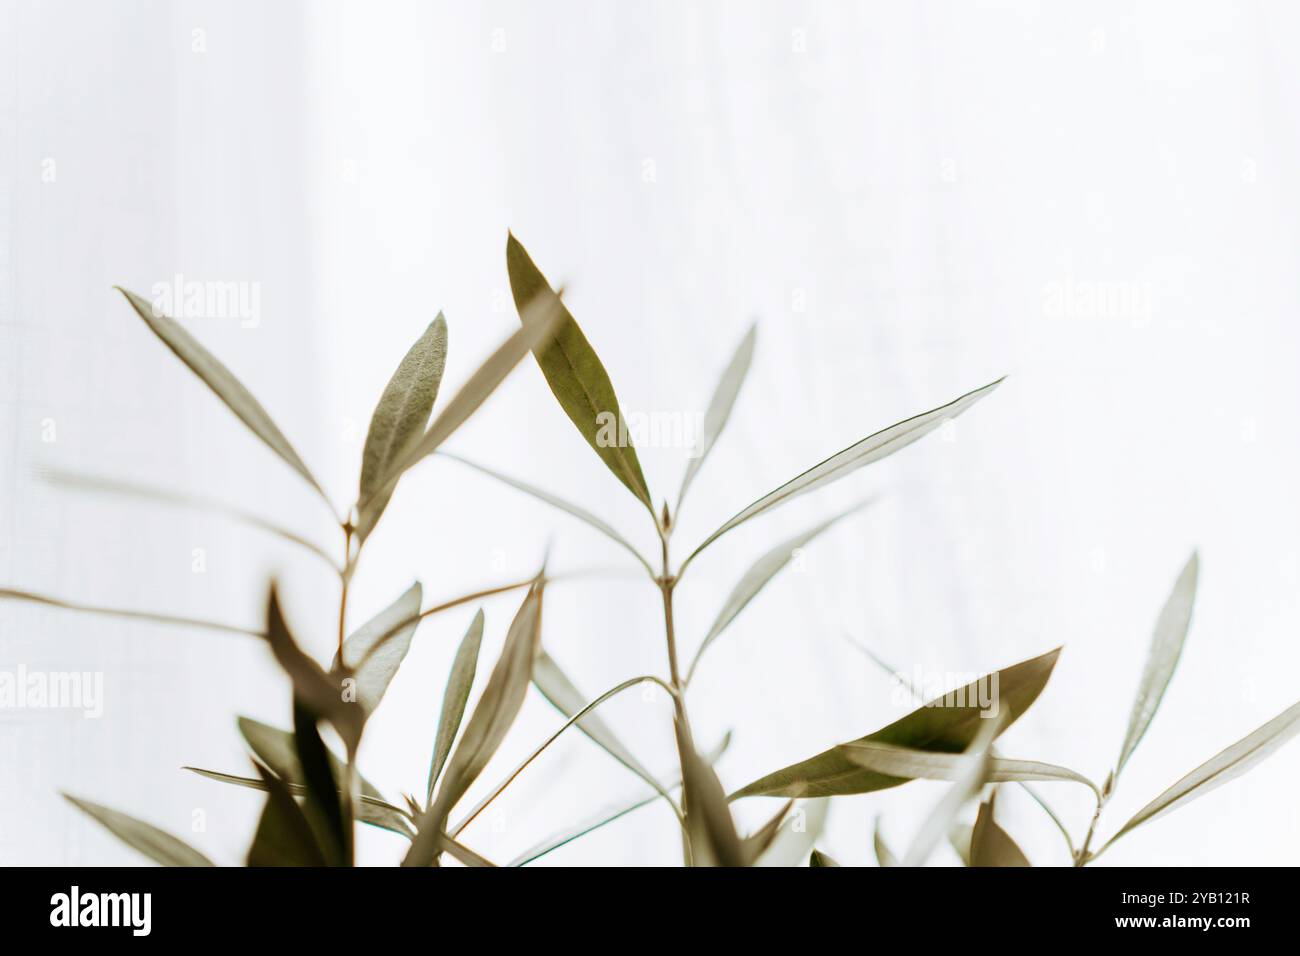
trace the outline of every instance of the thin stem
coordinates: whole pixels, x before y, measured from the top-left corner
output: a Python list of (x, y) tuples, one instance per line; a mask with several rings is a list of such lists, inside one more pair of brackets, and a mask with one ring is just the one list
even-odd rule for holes
[(0, 588), (0, 599), (18, 600), (71, 611), (159, 624), (204, 629), (261, 638), (266, 636), (265, 631), (198, 619), (143, 611), (88, 605), (16, 589)]
[(1097, 801), (1097, 805), (1083, 843), (1075, 857), (1074, 867), (1082, 867), (1091, 859), (1089, 852), (1090, 846), (1098, 825), (1102, 811), (1106, 801), (1104, 797), (1100, 797)]

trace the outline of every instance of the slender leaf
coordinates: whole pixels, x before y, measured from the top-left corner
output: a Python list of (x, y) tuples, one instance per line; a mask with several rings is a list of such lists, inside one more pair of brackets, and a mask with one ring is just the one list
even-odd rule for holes
[(781, 543), (764, 554), (749, 568), (735, 586), (723, 605), (696, 653), (687, 673), (688, 683), (706, 650), (758, 594), (793, 558), (796, 552), (806, 546), (815, 538), (843, 518), (865, 507), (871, 501), (864, 501)]
[[(294, 733), (242, 716), (237, 720), (239, 731), (255, 757), (283, 780), (295, 787), (305, 787), (305, 778), (299, 761)], [(362, 796), (383, 801), (382, 793), (360, 774), (356, 774)], [(345, 770), (345, 764), (331, 753), (329, 757), (331, 772), (336, 780), (342, 780)]]
[(966, 394), (946, 404), (872, 434), (801, 474), (749, 505), (726, 522), (701, 543), (682, 565), (680, 574), (695, 556), (723, 535), (748, 520), (796, 497), (831, 483), (858, 469), (888, 456), (914, 442), (949, 420), (959, 415), (998, 386), (1003, 379), (998, 380)]
[(478, 656), (484, 628), (484, 612), (480, 609), (476, 613), (458, 649), (452, 664), (443, 697), (442, 707), (435, 735), (435, 743), (428, 781), (426, 802), (432, 803), (435, 784), (448, 757), (461, 723), (476, 673)]
[(1297, 703), (1253, 732), (1224, 750), (1178, 781), (1135, 814), (1109, 842), (1113, 842), (1137, 827), (1177, 808), (1240, 776), (1285, 744), (1300, 731), (1300, 703)]
[(1194, 551), (1180, 574), (1157, 620), (1146, 663), (1115, 772), (1117, 777), (1139, 744), (1156, 712), (1176, 668), (1189, 628), (1198, 580), (1198, 556)]
[[(845, 754), (856, 764), (874, 772), (907, 779), (958, 780), (965, 768), (964, 755), (921, 750), (872, 741), (842, 745)], [(1046, 781), (1067, 781), (1083, 784), (1099, 795), (1097, 787), (1085, 777), (1067, 768), (1040, 762), (991, 756), (989, 760), (988, 777), (990, 783)]]
[(317, 843), (317, 838), (309, 821), (288, 787), (280, 778), (259, 764), (255, 764), (267, 794), (267, 800), (247, 860), (249, 867), (322, 867), (328, 864), (326, 856)]
[(717, 385), (704, 417), (701, 435), (689, 461), (678, 496), (677, 512), (679, 512), (687, 490), (726, 424), (751, 364), (756, 340), (757, 326), (751, 325), (737, 348)]
[(964, 753), (965, 767), (923, 824), (901, 862), (904, 867), (922, 866), (940, 841), (950, 830), (962, 806), (975, 797), (986, 782), (990, 760), (989, 748), (1006, 722), (1004, 715), (986, 721)]
[(956, 821), (949, 830), (948, 837), (949, 843), (964, 867), (972, 867), (971, 849), (973, 837), (973, 828), (972, 824)]
[(151, 612), (89, 605), (26, 591), (4, 588), (0, 588), (0, 600), (14, 600), (71, 611), (121, 619), (188, 628), (204, 629), (245, 636), (265, 637), (262, 631), (198, 619)]
[(447, 325), (440, 312), (404, 357), (386, 387), (373, 414), (364, 447), (358, 502), (365, 502), (358, 510), (358, 535), (362, 541), (369, 536), (387, 505), (394, 488), (385, 482), (391, 471), (400, 465), (402, 457), (425, 430), (445, 368), (447, 345)]
[(126, 844), (160, 865), (174, 867), (211, 867), (216, 865), (204, 855), (169, 833), (122, 812), (64, 793), (64, 798), (98, 822)]
[[(1036, 700), (1050, 676), (1059, 655), (1060, 648), (996, 672), (934, 700), (884, 728), (851, 743), (880, 743), (942, 753), (961, 753), (975, 740), (981, 728), (1005, 715), (1005, 727), (1017, 720)], [(910, 778), (868, 770), (854, 761), (845, 745), (836, 746), (815, 756), (758, 779), (733, 795), (732, 799), (748, 796), (830, 796), (868, 792), (897, 786)], [(994, 694), (996, 711), (987, 713), (981, 705), (981, 694)]]
[[(534, 661), (533, 683), (546, 699), (567, 718), (572, 718), (587, 705), (588, 699), (572, 682), (551, 656), (542, 648)], [(614, 758), (666, 797), (668, 793), (648, 769), (636, 759), (598, 715), (590, 712), (577, 722), (578, 729)]]
[(819, 851), (814, 849), (811, 854), (809, 862), (809, 867), (840, 867), (839, 863), (829, 856)]
[(292, 682), (295, 694), (313, 712), (334, 725), (350, 754), (355, 754), (367, 715), (366, 710), (346, 692), (345, 675), (329, 675), (309, 656), (299, 648), (288, 628), (280, 608), (276, 588), (273, 583), (268, 601), (267, 622), (267, 639), (275, 657)]
[(428, 866), (434, 862), (442, 846), (446, 820), (451, 810), (486, 766), (500, 745), (522, 706), (531, 678), (532, 663), (539, 645), (543, 585), (539, 582), (530, 589), (511, 625), (501, 654), (490, 678), (449, 761), (435, 800), (419, 821), (417, 836), (403, 862), (404, 866)]
[(687, 835), (692, 866), (743, 867), (749, 865), (751, 858), (736, 830), (722, 786), (713, 770), (696, 751), (682, 725), (675, 721), (679, 754), (681, 760)]
[(881, 821), (877, 816), (873, 834), (873, 846), (879, 867), (899, 867), (899, 860), (885, 842), (881, 828)]
[(408, 652), (412, 640), (420, 623), (419, 615), (422, 602), (422, 585), (417, 581), (387, 608), (354, 632), (344, 643), (341, 656), (336, 654), (330, 673), (337, 681), (350, 677), (355, 681), (356, 699), (367, 714), (374, 712)]
[(812, 850), (815, 842), (823, 833), (829, 813), (830, 801), (826, 799), (801, 800), (794, 811), (787, 816), (771, 844), (752, 865), (761, 868), (788, 868), (800, 866)]
[(177, 322), (155, 310), (152, 304), (142, 297), (123, 288), (116, 287), (149, 327), (227, 406), (259, 438), (297, 472), (329, 504), (328, 500), (317, 481), (294, 449), (264, 409), (239, 380), (214, 356)]
[(970, 865), (976, 867), (1028, 867), (1032, 865), (1017, 844), (996, 822), (994, 812), (995, 795), (986, 800), (979, 809), (970, 840)]
[(634, 546), (603, 520), (579, 506), (516, 478), (504, 474), (454, 454), (446, 452), (439, 452), (442, 456), (459, 462), (514, 488), (538, 499), (583, 521), (632, 554), (651, 575), (655, 573), (646, 560)]
[(350, 785), (345, 774), (336, 778), (331, 766), (331, 757), (318, 732), (317, 716), (295, 696), (294, 703), (294, 737), (298, 759), (304, 775), (304, 814), (312, 825), (318, 845), (331, 865), (350, 866), (353, 860), (353, 820), (345, 814), (344, 801), (350, 802), (350, 792), (344, 792)]
[(550, 298), (563, 317), (547, 340), (533, 349), (537, 361), (554, 395), (579, 432), (615, 476), (653, 513), (651, 498), (635, 449), (626, 437), (627, 427), (608, 374), (580, 328), (521, 244), (510, 234), (507, 243), (507, 266), (513, 295), (523, 321), (528, 322), (527, 305)]
[[(381, 798), (362, 794), (356, 805), (356, 816), (361, 822), (399, 834), (409, 839), (414, 835), (407, 816), (401, 809), (388, 803)], [(249, 778), (196, 767), (184, 767), (184, 769), (215, 781), (265, 792), (267, 788), (260, 778)], [(282, 779), (294, 796), (306, 796), (306, 788), (301, 784)]]

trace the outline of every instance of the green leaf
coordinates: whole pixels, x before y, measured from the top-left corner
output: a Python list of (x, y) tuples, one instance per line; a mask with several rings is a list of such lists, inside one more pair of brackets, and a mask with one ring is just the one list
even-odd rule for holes
[(399, 466), (404, 455), (425, 430), (445, 368), (447, 345), (447, 325), (440, 312), (405, 356), (387, 385), (373, 414), (364, 447), (358, 499), (358, 536), (364, 541), (378, 522), (391, 496), (393, 487), (385, 482), (390, 473)]
[(1297, 703), (1241, 740), (1227, 748), (1178, 781), (1135, 814), (1110, 841), (1108, 845), (1142, 824), (1157, 818), (1240, 776), (1285, 744), (1300, 731), (1300, 703)]
[(793, 813), (788, 814), (768, 848), (753, 862), (753, 866), (763, 868), (788, 868), (800, 866), (813, 848), (815, 842), (823, 833), (829, 813), (830, 801), (826, 799), (800, 801)]
[(713, 769), (696, 751), (681, 724), (675, 721), (678, 747), (682, 770), (686, 832), (692, 866), (719, 867), (745, 867), (753, 861), (736, 831), (724, 791)]
[(654, 514), (651, 498), (635, 449), (626, 437), (626, 424), (607, 372), (578, 325), (520, 243), (510, 233), (507, 244), (507, 265), (513, 296), (523, 321), (528, 322), (526, 311), (535, 302), (550, 302), (563, 316), (548, 338), (532, 350), (554, 395), (579, 432), (616, 477)]
[(115, 287), (150, 328), (230, 409), (258, 437), (297, 472), (329, 504), (328, 499), (312, 474), (265, 410), (237, 378), (186, 330), (171, 318), (156, 312), (152, 304), (140, 296), (120, 287)]
[(879, 867), (898, 867), (900, 862), (885, 842), (881, 828), (881, 819), (876, 817), (873, 835), (873, 846)]
[(994, 815), (994, 795), (981, 804), (972, 832), (970, 842), (970, 865), (976, 867), (1028, 867), (1032, 865), (1013, 839), (996, 823)]
[(267, 638), (276, 659), (291, 680), (295, 693), (312, 712), (333, 724), (351, 755), (355, 754), (368, 712), (358, 703), (345, 699), (343, 677), (328, 674), (309, 656), (301, 651), (289, 630), (281, 612), (274, 583), (268, 600), (267, 623)]
[(960, 774), (924, 822), (901, 862), (904, 867), (922, 866), (943, 837), (950, 831), (958, 813), (965, 804), (976, 796), (987, 781), (991, 757), (989, 748), (1007, 722), (1005, 713), (998, 717), (987, 720), (964, 753), (965, 764)]
[(98, 822), (126, 844), (163, 866), (178, 867), (211, 867), (216, 865), (204, 855), (169, 833), (122, 812), (64, 793), (64, 798)]
[[(572, 682), (551, 656), (541, 648), (534, 662), (532, 682), (546, 699), (567, 718), (571, 718), (588, 705), (588, 699)], [(593, 712), (581, 717), (576, 726), (581, 732), (666, 798), (667, 792), (650, 771), (632, 755), (602, 719)]]
[(1194, 551), (1180, 574), (1157, 620), (1146, 663), (1115, 772), (1117, 777), (1141, 741), (1155, 714), (1176, 668), (1189, 628), (1198, 580), (1198, 556)]
[(442, 456), (461, 463), (501, 482), (538, 499), (583, 521), (633, 555), (644, 568), (654, 577), (655, 573), (646, 560), (627, 540), (603, 520), (577, 505), (560, 498), (542, 489), (459, 456), (446, 452), (440, 452)]
[(331, 866), (351, 866), (353, 859), (353, 826), (351, 817), (345, 818), (344, 802), (347, 774), (336, 777), (331, 766), (330, 755), (319, 735), (316, 715), (295, 696), (294, 703), (295, 744), (300, 766), (304, 776), (304, 814), (312, 825), (318, 844)]
[(737, 348), (719, 381), (706, 412), (700, 437), (689, 461), (678, 496), (678, 505), (674, 512), (680, 512), (682, 502), (689, 486), (727, 423), (737, 397), (751, 364), (755, 345), (757, 329), (756, 325), (751, 325)]
[[(961, 776), (965, 766), (964, 755), (921, 750), (868, 740), (842, 745), (844, 753), (857, 765), (880, 774), (909, 779), (925, 779), (955, 781)], [(1067, 768), (1041, 762), (990, 756), (987, 779), (992, 783), (1066, 781), (1084, 784), (1100, 797), (1097, 787), (1085, 777)]]
[(687, 673), (688, 684), (702, 656), (715, 639), (729, 626), (748, 604), (793, 558), (796, 551), (804, 547), (823, 532), (843, 518), (865, 507), (871, 501), (864, 501), (797, 535), (769, 550), (750, 567), (735, 586), (720, 610), (694, 657)]
[(686, 560), (679, 571), (679, 576), (694, 557), (723, 535), (743, 523), (798, 496), (817, 489), (837, 480), (860, 468), (886, 457), (914, 442), (949, 420), (955, 418), (998, 386), (1003, 379), (999, 379), (937, 408), (908, 419), (867, 437), (792, 479), (743, 509), (705, 539)]
[(815, 849), (811, 853), (809, 864), (810, 867), (840, 867), (839, 863), (829, 856)]
[[(381, 798), (363, 793), (356, 805), (356, 818), (363, 823), (393, 832), (410, 839), (415, 835), (406, 814), (399, 808), (388, 803)], [(183, 768), (200, 776), (219, 782), (265, 792), (267, 788), (260, 778), (249, 778), (201, 768), (187, 766)], [(281, 779), (295, 796), (306, 796), (306, 788), (301, 784)]]
[(247, 860), (249, 867), (323, 867), (329, 863), (317, 842), (313, 828), (287, 785), (267, 769), (259, 764), (255, 765), (268, 796)]
[[(242, 716), (237, 721), (240, 733), (257, 759), (293, 787), (305, 788), (305, 780), (298, 756), (294, 733)], [(356, 774), (362, 796), (383, 801), (381, 792), (360, 774)], [(330, 752), (329, 757), (331, 772), (336, 780), (343, 779), (345, 764)], [(211, 772), (199, 771), (209, 776), (214, 776)]]
[(403, 866), (427, 866), (433, 863), (442, 847), (446, 820), (450, 812), (485, 767), (500, 746), (523, 704), (531, 678), (532, 663), (539, 647), (543, 585), (540, 581), (530, 589), (510, 627), (500, 657), (475, 707), (459, 743), (448, 762), (436, 799), (419, 820), (417, 836), (403, 862)]
[(435, 735), (435, 743), (428, 781), (426, 803), (432, 803), (435, 784), (448, 757), (461, 723), (474, 680), (485, 618), (481, 608), (475, 615), (458, 649), (452, 664), (443, 697), (442, 707)]
[[(882, 743), (943, 753), (961, 753), (975, 740), (980, 728), (996, 718), (980, 716), (986, 711), (980, 705), (980, 694), (991, 692), (996, 675), (998, 715), (1007, 714), (1006, 727), (1016, 720), (1034, 703), (1050, 676), (1059, 655), (1060, 648), (986, 676), (934, 700), (884, 728), (851, 743)], [(894, 787), (908, 779), (865, 769), (852, 760), (843, 744), (758, 779), (733, 795), (731, 799), (749, 796), (813, 797), (863, 793)]]
[(355, 680), (356, 700), (368, 715), (374, 712), (408, 652), (412, 640), (421, 622), (422, 585), (417, 581), (388, 607), (354, 632), (344, 643), (341, 657), (336, 653), (330, 673), (337, 683), (348, 676)]

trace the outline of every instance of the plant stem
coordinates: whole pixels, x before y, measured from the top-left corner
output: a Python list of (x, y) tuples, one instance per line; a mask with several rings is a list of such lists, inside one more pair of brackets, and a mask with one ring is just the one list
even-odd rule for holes
[(353, 527), (349, 522), (342, 525), (344, 536), (344, 550), (343, 571), (341, 575), (341, 588), (338, 624), (338, 651), (340, 662), (342, 662), (343, 647), (346, 635), (346, 616), (350, 581), (354, 567), (351, 545), (353, 534)]
[(1098, 799), (1096, 808), (1084, 840), (1075, 858), (1074, 867), (1082, 867), (1090, 860), (1089, 851), (1105, 802), (1105, 797)]

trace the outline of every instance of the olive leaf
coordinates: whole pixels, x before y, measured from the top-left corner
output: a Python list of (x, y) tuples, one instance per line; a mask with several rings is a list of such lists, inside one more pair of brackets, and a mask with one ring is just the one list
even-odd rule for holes
[(378, 522), (392, 494), (392, 487), (386, 484), (387, 477), (409, 447), (423, 434), (436, 398), (445, 367), (447, 344), (447, 324), (440, 312), (406, 354), (388, 383), (372, 416), (364, 447), (358, 501), (366, 504), (358, 507), (358, 536), (364, 542)]
[[(868, 740), (841, 745), (843, 752), (857, 765), (880, 774), (911, 779), (924, 779), (954, 781), (960, 777), (965, 767), (965, 759), (962, 755), (922, 750)], [(1067, 781), (1086, 785), (1100, 798), (1099, 788), (1084, 776), (1065, 767), (1034, 761), (1005, 758), (994, 755), (989, 758), (988, 781), (992, 783)]]
[(881, 820), (879, 816), (875, 820), (873, 835), (873, 847), (879, 867), (898, 867), (900, 862), (884, 840), (881, 825)]
[(295, 696), (293, 707), (296, 751), (304, 780), (303, 810), (316, 835), (316, 841), (331, 866), (351, 866), (353, 858), (353, 819), (345, 813), (344, 805), (351, 802), (350, 782), (346, 771), (337, 777), (332, 769), (330, 755), (318, 732), (317, 716)]
[(645, 558), (621, 535), (603, 520), (579, 506), (519, 479), (509, 476), (457, 455), (447, 452), (439, 452), (441, 456), (458, 462), (538, 499), (583, 521), (632, 554), (653, 577), (655, 573)]
[(1181, 572), (1157, 620), (1146, 663), (1115, 772), (1116, 779), (1149, 727), (1176, 668), (1189, 628), (1198, 580), (1198, 556), (1194, 551)]
[(711, 766), (696, 752), (688, 734), (679, 722), (674, 721), (682, 772), (686, 833), (692, 866), (719, 867), (747, 867), (752, 860), (736, 830), (722, 786)]
[(403, 866), (427, 866), (432, 864), (443, 847), (445, 823), (451, 810), (486, 766), (502, 742), (522, 706), (531, 678), (532, 663), (539, 645), (543, 583), (539, 580), (528, 592), (509, 629), (500, 657), (476, 705), (458, 745), (449, 760), (435, 799), (419, 820), (416, 838), (403, 861)]
[(972, 867), (971, 847), (973, 836), (973, 824), (955, 821), (949, 831), (948, 836), (949, 843), (964, 867)]
[(1007, 722), (1007, 713), (1003, 713), (986, 721), (963, 754), (964, 765), (960, 773), (924, 822), (903, 858), (902, 867), (913, 867), (923, 865), (940, 841), (950, 830), (961, 807), (977, 795), (988, 779), (988, 772), (991, 759), (989, 748)]
[(757, 334), (757, 325), (751, 325), (737, 348), (717, 385), (704, 417), (701, 433), (688, 464), (679, 492), (675, 514), (679, 513), (688, 488), (727, 423), (737, 397), (751, 365)]
[(273, 583), (268, 601), (267, 620), (267, 639), (275, 657), (292, 682), (295, 695), (315, 714), (331, 723), (339, 734), (350, 755), (355, 755), (368, 713), (357, 702), (347, 699), (345, 692), (347, 678), (328, 674), (309, 656), (300, 649), (289, 630), (280, 608), (276, 587)]
[(607, 372), (579, 326), (521, 244), (511, 233), (507, 242), (507, 268), (514, 299), (523, 321), (528, 322), (527, 306), (536, 301), (550, 300), (563, 317), (545, 340), (532, 350), (555, 397), (578, 431), (615, 476), (654, 514), (653, 504), (635, 449), (627, 437), (627, 427)]
[(267, 798), (247, 859), (249, 867), (322, 867), (329, 864), (317, 841), (316, 835), (308, 819), (287, 785), (268, 769), (255, 763), (256, 769), (263, 783)]
[(845, 517), (861, 509), (870, 503), (868, 499), (779, 544), (760, 557), (745, 573), (727, 598), (697, 651), (688, 669), (686, 680), (689, 682), (702, 656), (715, 639), (729, 626), (748, 604), (794, 557), (797, 551), (805, 547), (820, 534)]
[[(880, 743), (942, 753), (962, 753), (974, 741), (982, 728), (1005, 715), (1004, 729), (1021, 716), (1036, 700), (1050, 676), (1060, 653), (1060, 648), (993, 673), (936, 699), (885, 727), (852, 743)], [(732, 795), (732, 800), (748, 796), (831, 796), (869, 792), (896, 786), (910, 778), (868, 770), (853, 760), (846, 745), (836, 746), (808, 759), (762, 777)], [(980, 700), (991, 691), (996, 694), (993, 713), (985, 710)]]
[(124, 843), (161, 865), (173, 867), (211, 867), (215, 865), (210, 859), (181, 840), (162, 830), (127, 814), (87, 800), (63, 793), (64, 798), (103, 826)]
[(1300, 731), (1300, 703), (1297, 703), (1253, 732), (1224, 750), (1182, 778), (1136, 813), (1107, 844), (1112, 843), (1137, 827), (1177, 808), (1240, 776), (1285, 744)]
[[(356, 817), (360, 822), (399, 834), (409, 839), (414, 835), (408, 816), (403, 810), (385, 801), (381, 798), (363, 793), (355, 806)], [(190, 766), (182, 768), (205, 778), (219, 782), (265, 792), (267, 788), (260, 778), (251, 778)], [(280, 778), (295, 796), (306, 796), (306, 788), (302, 784), (293, 782), (281, 776)], [(362, 780), (363, 788), (367, 786)]]
[(777, 833), (765, 851), (751, 864), (760, 868), (787, 868), (800, 866), (805, 858), (812, 850), (815, 842), (823, 833), (829, 813), (830, 799), (815, 799), (800, 801), (793, 812), (786, 814), (786, 807), (779, 812), (786, 816)]
[[(291, 786), (305, 787), (305, 779), (299, 760), (294, 733), (240, 715), (237, 721), (239, 731), (255, 757)], [(382, 794), (376, 787), (359, 774), (355, 774), (362, 796), (382, 800)], [(331, 753), (329, 757), (331, 771), (336, 780), (342, 780), (345, 772), (345, 765), (338, 757)], [(198, 771), (210, 776), (210, 772)]]
[[(548, 701), (567, 718), (572, 718), (587, 706), (589, 699), (577, 688), (551, 656), (540, 648), (534, 662), (532, 679), (535, 686)], [(577, 722), (578, 729), (615, 759), (646, 782), (661, 795), (668, 799), (667, 791), (658, 781), (627, 749), (603, 720), (594, 713), (588, 713)]]
[(177, 322), (159, 312), (144, 298), (121, 287), (115, 287), (150, 328), (227, 406), (248, 428), (291, 467), (329, 504), (329, 500), (308, 468), (265, 410), (234, 374)]
[(809, 862), (809, 867), (840, 867), (839, 863), (829, 856), (819, 851), (814, 849), (811, 854)]
[(1028, 867), (1032, 865), (1016, 843), (996, 822), (994, 812), (995, 793), (981, 803), (969, 842), (970, 867)]
[(968, 393), (944, 405), (898, 423), (859, 441), (785, 483), (740, 511), (705, 539), (688, 557), (679, 570), (679, 576), (694, 558), (717, 539), (741, 524), (796, 497), (831, 483), (860, 468), (886, 457), (918, 440), (947, 421), (956, 417), (994, 390), (1004, 379), (998, 380)]
[(452, 664), (443, 697), (443, 701), (435, 736), (435, 742), (428, 780), (426, 802), (431, 804), (434, 794), (434, 787), (449, 754), (462, 720), (476, 672), (478, 656), (485, 622), (484, 611), (478, 609), (458, 649)]
[(421, 620), (419, 616), (422, 602), (422, 585), (417, 581), (388, 607), (358, 629), (344, 641), (341, 654), (336, 653), (329, 672), (337, 684), (348, 677), (355, 681), (356, 700), (368, 715), (374, 712), (406, 656)]

